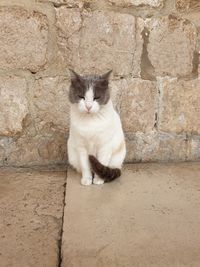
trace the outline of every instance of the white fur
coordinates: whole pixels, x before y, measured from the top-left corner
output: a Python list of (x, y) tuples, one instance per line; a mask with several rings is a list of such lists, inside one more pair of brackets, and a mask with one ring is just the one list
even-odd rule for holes
[[(111, 100), (105, 105), (100, 106), (96, 101), (93, 101), (93, 93), (89, 89), (86, 94), (85, 101), (81, 100), (79, 104), (71, 104), (71, 110), (70, 133), (68, 141), (68, 156), (69, 162), (78, 172), (82, 173), (81, 183), (84, 185), (90, 185), (92, 182), (92, 174), (89, 162), (88, 155), (94, 155), (103, 165), (115, 168), (121, 168), (126, 152), (125, 146), (118, 153), (114, 153), (122, 142), (124, 142), (124, 136), (119, 115), (115, 111)], [(102, 184), (103, 180), (98, 177), (94, 177), (93, 183), (98, 184)], [(87, 102), (93, 106), (88, 114), (87, 108), (85, 106)]]
[(100, 185), (104, 183), (104, 180), (96, 176), (95, 176), (93, 180), (93, 183), (97, 185)]

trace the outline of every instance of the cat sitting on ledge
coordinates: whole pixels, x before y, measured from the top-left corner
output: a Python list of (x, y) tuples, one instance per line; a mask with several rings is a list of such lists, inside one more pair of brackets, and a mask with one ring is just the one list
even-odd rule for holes
[(69, 163), (82, 175), (81, 184), (84, 185), (90, 185), (93, 183), (99, 185), (113, 180), (121, 175), (121, 169), (126, 153), (126, 147), (120, 118), (113, 106), (112, 100), (110, 99), (109, 78), (112, 71), (110, 71), (102, 75), (90, 75), (82, 76), (70, 69), (71, 79), (71, 83), (69, 91), (69, 100), (71, 104), (70, 117), (70, 130), (68, 142), (68, 155)]

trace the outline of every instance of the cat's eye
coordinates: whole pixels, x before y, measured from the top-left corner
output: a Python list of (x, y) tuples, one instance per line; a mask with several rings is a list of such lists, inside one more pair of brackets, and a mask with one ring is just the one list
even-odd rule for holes
[(100, 97), (94, 97), (94, 100), (96, 100), (100, 99)]
[(85, 97), (83, 96), (79, 95), (77, 96), (81, 99), (84, 99), (85, 101)]

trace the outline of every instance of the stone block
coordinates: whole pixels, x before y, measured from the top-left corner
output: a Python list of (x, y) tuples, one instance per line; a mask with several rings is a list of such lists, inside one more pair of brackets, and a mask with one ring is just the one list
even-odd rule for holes
[(200, 132), (200, 96), (200, 79), (191, 80), (187, 81), (167, 78), (160, 79), (160, 105), (158, 120), (158, 130), (165, 132), (182, 133), (182, 132), (194, 134), (199, 134)]
[(186, 137), (184, 134), (180, 135), (170, 134), (164, 133), (160, 133), (153, 131), (148, 133), (144, 133), (126, 134), (126, 141), (127, 149), (126, 162), (139, 162), (174, 161), (183, 161), (187, 159), (187, 149), (188, 145)]
[(26, 91), (27, 88), (26, 79), (15, 76), (1, 76), (0, 79), (0, 135), (7, 136), (12, 136), (22, 131), (23, 125), (23, 121), (28, 113), (28, 105)]
[(183, 76), (190, 75), (193, 70), (193, 60), (196, 43), (197, 39), (196, 28), (192, 23), (187, 20), (172, 15), (168, 15), (170, 16), (159, 18), (147, 19), (145, 22), (148, 34), (148, 41), (147, 50), (149, 59), (151, 63), (155, 70), (155, 75), (158, 76)]
[(38, 79), (35, 84), (33, 99), (34, 113), (36, 124), (35, 122), (37, 128), (40, 133), (48, 133), (53, 132), (58, 130), (63, 133), (67, 133), (69, 126), (69, 113), (70, 111), (68, 97), (69, 81), (64, 77), (56, 76), (58, 77), (47, 77)]
[(30, 137), (24, 136), (17, 139), (14, 139), (10, 142), (8, 150), (9, 152), (7, 158), (7, 165), (12, 166), (47, 166), (59, 164), (66, 164), (67, 160), (66, 159), (66, 152), (67, 148), (66, 141), (66, 137), (62, 134), (58, 133), (53, 136), (40, 136), (38, 135), (34, 137)]
[(86, 11), (81, 14), (78, 9), (70, 9), (63, 6), (56, 9), (58, 41), (58, 44), (64, 65), (74, 67), (78, 72), (85, 73), (101, 73), (110, 69), (113, 69), (114, 75), (121, 76), (131, 74), (134, 76), (140, 76), (140, 61), (142, 50), (142, 45), (143, 41), (140, 34), (142, 30), (140, 26), (136, 27), (136, 19), (131, 14), (122, 14), (110, 11), (100, 11), (88, 12)]
[(39, 12), (35, 11), (29, 11), (21, 7), (0, 7), (0, 27), (1, 31), (0, 46), (0, 68), (5, 69), (7, 68), (12, 69), (27, 69), (32, 72), (36, 72), (41, 69), (43, 69), (46, 63), (46, 57), (48, 37), (48, 26), (47, 17), (43, 14)]
[(156, 104), (157, 91), (155, 82), (147, 81), (139, 79), (122, 79), (117, 81), (113, 81), (111, 84), (111, 88), (113, 97), (114, 105), (116, 106), (121, 118), (124, 131), (127, 132), (146, 132), (151, 131), (154, 127), (155, 122)]

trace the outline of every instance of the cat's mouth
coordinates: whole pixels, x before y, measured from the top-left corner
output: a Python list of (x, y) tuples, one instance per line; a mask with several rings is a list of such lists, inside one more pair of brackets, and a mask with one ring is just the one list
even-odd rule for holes
[(89, 110), (87, 109), (85, 110), (86, 114), (92, 114), (93, 112), (90, 108)]

